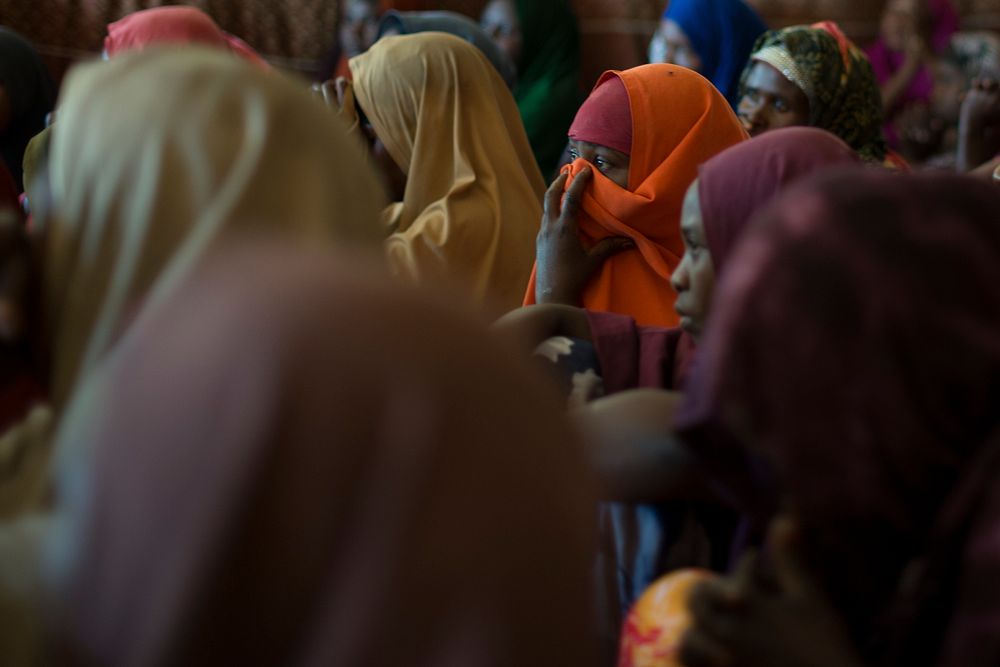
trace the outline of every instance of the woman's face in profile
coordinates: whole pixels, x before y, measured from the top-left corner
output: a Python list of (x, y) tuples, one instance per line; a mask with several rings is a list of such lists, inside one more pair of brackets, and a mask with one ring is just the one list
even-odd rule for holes
[[(493, 40), (502, 51), (515, 63), (519, 63), (523, 47), (523, 37), (519, 18), (513, 0), (492, 0), (486, 7), (482, 14), (480, 23), (482, 28)], [(534, 0), (544, 2), (550, 0)]]
[(695, 71), (700, 71), (703, 64), (683, 30), (676, 22), (670, 19), (663, 19), (650, 45), (649, 59), (651, 63), (664, 63), (673, 64), (691, 69)]

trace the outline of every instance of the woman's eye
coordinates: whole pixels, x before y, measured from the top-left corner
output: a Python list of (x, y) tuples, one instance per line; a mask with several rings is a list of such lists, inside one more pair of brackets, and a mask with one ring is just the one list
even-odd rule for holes
[(595, 160), (595, 164), (599, 169), (603, 170), (607, 169), (611, 167), (610, 163), (602, 158), (598, 157)]
[(786, 101), (779, 99), (774, 100), (774, 106), (775, 110), (781, 113), (785, 113), (789, 110)]
[(575, 160), (579, 158), (579, 154), (578, 152), (574, 150), (570, 150), (568, 154), (569, 154), (569, 157), (573, 160)]

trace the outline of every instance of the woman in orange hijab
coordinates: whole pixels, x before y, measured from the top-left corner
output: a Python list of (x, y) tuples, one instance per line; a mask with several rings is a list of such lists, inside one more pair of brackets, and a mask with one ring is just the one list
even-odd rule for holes
[[(677, 326), (670, 276), (685, 252), (678, 222), (685, 191), (695, 179), (699, 164), (748, 137), (724, 96), (704, 77), (684, 67), (655, 63), (620, 72), (606, 72), (576, 116), (569, 133), (572, 164), (566, 167), (546, 195), (542, 229), (538, 237), (536, 266), (524, 303), (565, 303), (593, 310), (627, 314), (643, 325)], [(562, 208), (558, 200), (565, 190), (566, 197)]]

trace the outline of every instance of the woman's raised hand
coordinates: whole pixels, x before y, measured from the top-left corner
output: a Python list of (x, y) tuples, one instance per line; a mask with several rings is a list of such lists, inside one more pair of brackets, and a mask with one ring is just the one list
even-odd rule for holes
[(592, 169), (588, 167), (580, 171), (565, 190), (568, 173), (561, 174), (551, 185), (545, 195), (542, 223), (536, 241), (536, 302), (541, 303), (560, 303), (570, 305), (579, 305), (587, 283), (609, 257), (621, 251), (634, 247), (634, 241), (625, 237), (612, 237), (602, 240), (591, 248), (585, 248), (579, 234), (579, 217), (583, 193), (592, 176)]

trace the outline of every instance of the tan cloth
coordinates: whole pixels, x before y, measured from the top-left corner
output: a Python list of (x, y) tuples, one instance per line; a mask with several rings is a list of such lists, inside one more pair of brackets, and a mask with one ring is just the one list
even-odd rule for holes
[(394, 271), (419, 281), (447, 277), (469, 287), (477, 299), (494, 308), (508, 310), (519, 307), (531, 272), (545, 186), (535, 162), (515, 101), (494, 67), (475, 47), (456, 37), (438, 32), (381, 39), (370, 51), (349, 61), (357, 99), (387, 151), (408, 176), (404, 200), (392, 210), (394, 232), (387, 241), (387, 254)]
[(215, 257), (172, 298), (145, 310), (106, 364), (88, 378), (67, 414), (64, 436), (95, 452), (90, 466), (68, 461), (59, 474), (60, 521), (47, 550), (54, 598), (63, 602), (61, 630), (69, 654), (90, 665), (252, 665), (541, 667), (596, 664), (589, 629), (589, 573), (593, 550), (594, 486), (558, 402), (520, 353), (496, 341), (455, 299), (414, 291), (351, 257), (272, 244)]
[(47, 320), (55, 335), (53, 393), (57, 407), (65, 401), (76, 379), (94, 365), (109, 346), (140, 299), (162, 297), (202, 253), (226, 233), (295, 233), (323, 240), (373, 240), (383, 196), (358, 147), (345, 137), (345, 130), (303, 87), (274, 74), (256, 71), (224, 54), (187, 49), (144, 53), (78, 69), (68, 79), (52, 141), (51, 188), (58, 218), (47, 230), (45, 297)]
[[(57, 421), (77, 382), (99, 364), (142, 304), (164, 298), (203, 254), (226, 238), (247, 234), (299, 236), (321, 243), (355, 241), (378, 247), (378, 215), (385, 198), (374, 174), (363, 163), (363, 150), (304, 87), (223, 54), (189, 49), (173, 51), (150, 51), (76, 69), (63, 88), (59, 121), (53, 128), (48, 174), (50, 197), (32, 203), (46, 240), (44, 256), (44, 316), (52, 359), (51, 384)], [(0, 499), (22, 511), (32, 511), (26, 501), (44, 501), (51, 455), (47, 431), (29, 421), (4, 436), (14, 441), (21, 467), (5, 479)], [(9, 523), (0, 525), (0, 569), (32, 561), (7, 556)], [(27, 635), (0, 628), (0, 656)], [(35, 577), (35, 572), (2, 573), (0, 581)], [(0, 608), (12, 593), (0, 585)]]

